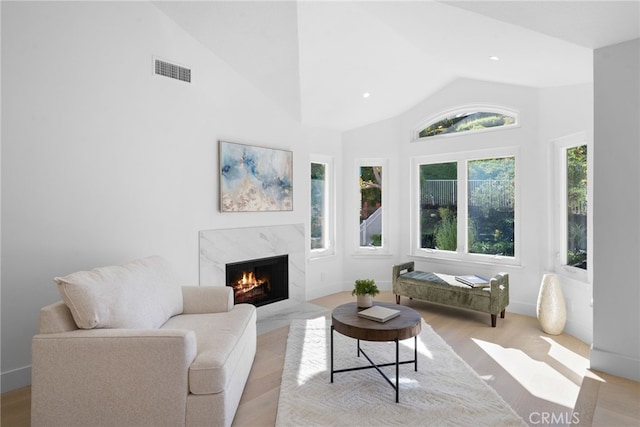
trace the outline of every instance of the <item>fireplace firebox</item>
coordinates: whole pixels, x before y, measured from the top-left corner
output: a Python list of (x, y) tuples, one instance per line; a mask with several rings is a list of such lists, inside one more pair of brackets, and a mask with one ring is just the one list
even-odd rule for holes
[(273, 257), (249, 260), (226, 264), (226, 285), (232, 287), (234, 291), (234, 301), (236, 304), (245, 303), (250, 303), (257, 307), (283, 300), (288, 299), (288, 255), (282, 255)]

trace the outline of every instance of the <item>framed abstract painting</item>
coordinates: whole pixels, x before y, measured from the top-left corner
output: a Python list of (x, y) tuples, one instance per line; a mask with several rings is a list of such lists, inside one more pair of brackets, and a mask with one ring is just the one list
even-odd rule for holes
[(225, 212), (291, 211), (293, 211), (293, 153), (289, 151), (220, 141), (219, 149), (220, 169), (220, 211)]

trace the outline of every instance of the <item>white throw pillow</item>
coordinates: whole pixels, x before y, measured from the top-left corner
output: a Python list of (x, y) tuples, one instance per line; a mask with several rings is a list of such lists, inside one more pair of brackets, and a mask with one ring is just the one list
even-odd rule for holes
[(174, 315), (182, 313), (183, 309), (182, 290), (168, 262), (159, 255), (128, 262), (122, 265), (97, 268), (90, 271), (79, 271), (55, 280), (64, 301), (69, 308), (78, 327), (82, 329), (103, 328), (158, 328)]

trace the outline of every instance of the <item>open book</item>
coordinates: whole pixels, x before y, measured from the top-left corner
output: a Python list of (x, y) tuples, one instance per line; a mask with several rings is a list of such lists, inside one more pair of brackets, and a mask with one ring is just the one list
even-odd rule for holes
[(372, 320), (380, 322), (385, 322), (401, 314), (399, 310), (391, 309), (385, 307), (379, 306), (373, 306), (369, 308), (358, 312), (358, 316)]
[(485, 287), (491, 283), (488, 279), (479, 276), (473, 275), (464, 275), (462, 276), (455, 276), (456, 280), (471, 287)]

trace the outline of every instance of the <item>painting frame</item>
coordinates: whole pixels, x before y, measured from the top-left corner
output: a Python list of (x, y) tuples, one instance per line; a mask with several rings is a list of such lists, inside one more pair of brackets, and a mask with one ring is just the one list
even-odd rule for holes
[(293, 211), (293, 151), (219, 140), (219, 207), (221, 212), (270, 212)]

